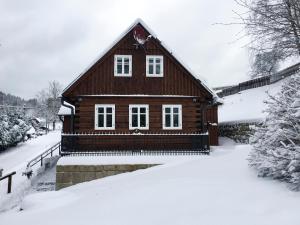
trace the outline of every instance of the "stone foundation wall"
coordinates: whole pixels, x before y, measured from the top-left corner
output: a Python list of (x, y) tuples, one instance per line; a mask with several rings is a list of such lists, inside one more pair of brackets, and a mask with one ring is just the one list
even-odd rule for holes
[(57, 190), (80, 183), (97, 179), (122, 173), (136, 171), (134, 170), (144, 169), (158, 165), (159, 164), (127, 164), (125, 165), (121, 164), (116, 165), (57, 165), (56, 170), (56, 190)]

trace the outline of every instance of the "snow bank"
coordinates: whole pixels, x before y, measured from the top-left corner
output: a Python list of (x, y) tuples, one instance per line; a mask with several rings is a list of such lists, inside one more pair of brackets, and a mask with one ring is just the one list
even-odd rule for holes
[[(61, 131), (52, 131), (46, 135), (40, 136), (34, 139), (29, 140), (26, 142), (22, 143), (15, 147), (10, 148), (0, 154), (0, 168), (3, 168), (3, 176), (11, 172), (16, 171), (16, 175), (13, 176), (12, 181), (12, 194), (8, 195), (6, 194), (7, 190), (7, 179), (0, 182), (0, 210), (7, 209), (13, 206), (19, 202), (30, 189), (31, 185), (29, 181), (26, 177), (21, 175), (25, 171), (27, 163), (39, 154), (46, 150), (48, 148), (59, 142), (61, 135)], [(38, 163), (37, 167), (40, 165)]]
[(104, 178), (80, 184), (55, 192), (49, 192), (27, 196), (22, 205), (23, 211), (19, 212), (15, 210), (0, 214), (1, 223), (10, 225), (29, 224), (35, 224), (39, 220), (44, 225), (63, 224), (67, 225), (98, 224), (112, 225), (116, 224), (145, 225), (161, 224), (182, 225), (197, 225), (201, 224), (210, 225), (280, 225), (284, 224), (293, 225), (299, 224), (300, 194), (289, 191), (285, 186), (277, 182), (256, 177), (252, 169), (248, 167), (246, 159), (250, 149), (249, 145), (236, 145), (229, 147), (214, 147), (214, 152), (209, 156), (199, 157), (186, 161), (179, 160), (151, 168)]
[(196, 159), (202, 158), (205, 156), (199, 155), (193, 155), (191, 156), (185, 155), (181, 156), (79, 156), (63, 157), (58, 161), (57, 165), (104, 165), (127, 164), (163, 164), (171, 162), (178, 161)]
[(219, 123), (238, 122), (249, 122), (261, 120), (266, 117), (266, 113), (262, 112), (267, 108), (264, 102), (268, 97), (267, 91), (270, 94), (276, 94), (280, 90), (282, 85), (285, 79), (280, 81), (273, 84), (253, 89), (246, 90), (236, 94), (228, 96), (223, 97), (224, 104), (219, 107), (218, 111)]

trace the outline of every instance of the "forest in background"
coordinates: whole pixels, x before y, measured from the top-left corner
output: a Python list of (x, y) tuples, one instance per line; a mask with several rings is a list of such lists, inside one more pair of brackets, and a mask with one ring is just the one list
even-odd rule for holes
[(60, 107), (60, 101), (59, 97), (62, 89), (62, 86), (56, 81), (50, 81), (48, 87), (40, 91), (36, 94), (36, 98), (26, 100), (18, 96), (4, 93), (0, 91), (0, 151), (16, 145), (20, 142), (27, 140), (46, 133), (50, 130), (50, 126), (54, 131), (56, 123), (59, 121), (57, 114)]

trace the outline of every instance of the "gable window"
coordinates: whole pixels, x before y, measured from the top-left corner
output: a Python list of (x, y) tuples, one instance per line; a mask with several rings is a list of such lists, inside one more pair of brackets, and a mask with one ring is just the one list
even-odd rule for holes
[(162, 109), (163, 111), (163, 129), (182, 129), (182, 106), (180, 105), (163, 105)]
[(96, 104), (95, 107), (95, 130), (114, 130), (115, 128), (115, 105), (108, 105), (100, 104)]
[(147, 55), (146, 58), (146, 76), (149, 77), (163, 77), (163, 56)]
[(132, 76), (132, 56), (130, 55), (115, 55), (114, 60), (114, 76), (121, 76), (128, 77)]
[(129, 105), (129, 129), (149, 129), (149, 105)]

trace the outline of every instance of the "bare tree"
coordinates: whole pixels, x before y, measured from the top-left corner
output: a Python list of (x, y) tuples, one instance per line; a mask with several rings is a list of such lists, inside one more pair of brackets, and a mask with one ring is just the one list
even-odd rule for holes
[(38, 110), (37, 114), (42, 117), (46, 119), (46, 125), (48, 128), (48, 124), (51, 123), (53, 124), (53, 129), (55, 129), (55, 125), (57, 120), (57, 114), (59, 110), (60, 106), (60, 102), (59, 97), (61, 93), (62, 89), (62, 85), (59, 82), (55, 81), (50, 81), (47, 88), (38, 92), (37, 97), (36, 95), (38, 102)]
[(277, 72), (279, 67), (280, 55), (281, 54), (276, 51), (271, 51), (267, 52), (258, 52), (260, 53), (255, 52), (254, 54), (256, 54), (252, 57), (251, 64), (251, 69), (250, 74), (251, 78), (255, 78), (263, 76), (271, 75)]
[(252, 37), (251, 48), (259, 52), (268, 52), (277, 49), (282, 53), (281, 57), (283, 58), (291, 56), (300, 56), (300, 0), (235, 0), (239, 5), (245, 8), (248, 12), (241, 14), (237, 13), (241, 23), (245, 25), (247, 33)]

